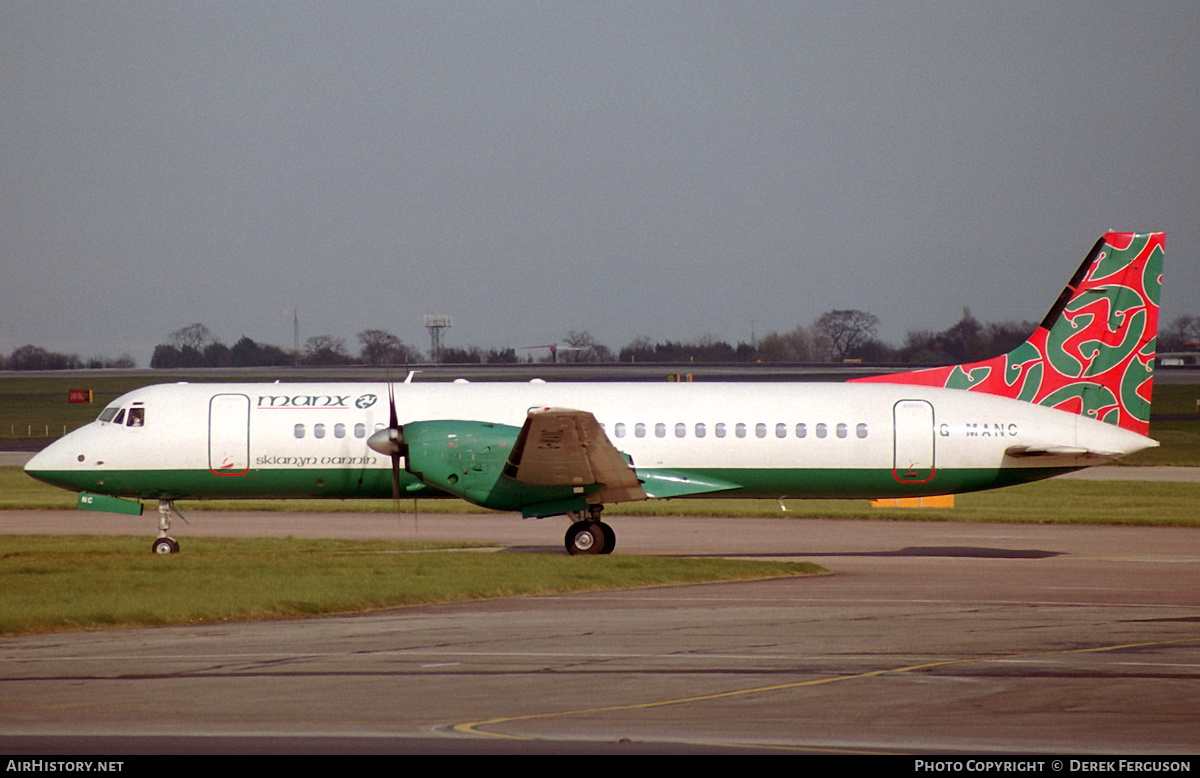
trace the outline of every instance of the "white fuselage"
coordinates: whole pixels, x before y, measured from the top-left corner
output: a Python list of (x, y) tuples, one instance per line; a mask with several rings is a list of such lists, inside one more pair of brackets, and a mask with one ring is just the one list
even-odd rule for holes
[[(436, 420), (484, 421), (520, 428), (531, 408), (573, 408), (593, 413), (615, 447), (632, 458), (635, 469), (661, 469), (717, 475), (743, 488), (722, 493), (729, 496), (882, 496), (963, 491), (1034, 479), (1112, 459), (1157, 444), (1148, 438), (1092, 419), (1015, 400), (956, 390), (889, 384), (788, 383), (400, 383), (393, 388), (399, 423)], [(109, 405), (108, 421), (97, 420), (59, 440), (31, 460), (26, 469), (36, 477), (72, 489), (136, 497), (309, 496), (388, 496), (391, 460), (367, 447), (367, 437), (388, 425), (388, 384), (379, 383), (252, 384), (163, 384), (132, 391)], [(1041, 452), (1036, 456), (1013, 455), (1019, 450)], [(137, 425), (129, 424), (137, 407)]]

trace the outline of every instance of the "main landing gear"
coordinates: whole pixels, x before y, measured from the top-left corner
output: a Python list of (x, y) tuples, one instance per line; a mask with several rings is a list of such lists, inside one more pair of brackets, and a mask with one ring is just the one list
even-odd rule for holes
[(159, 534), (152, 544), (152, 552), (156, 554), (170, 554), (179, 553), (180, 549), (178, 542), (167, 534), (170, 528), (171, 516), (173, 506), (170, 500), (159, 500), (159, 512), (160, 516), (159, 529)]
[(570, 555), (581, 555), (610, 554), (614, 550), (616, 542), (615, 530), (598, 518), (603, 506), (592, 506), (587, 513), (581, 511), (568, 514), (574, 520), (566, 532), (565, 541), (566, 549)]

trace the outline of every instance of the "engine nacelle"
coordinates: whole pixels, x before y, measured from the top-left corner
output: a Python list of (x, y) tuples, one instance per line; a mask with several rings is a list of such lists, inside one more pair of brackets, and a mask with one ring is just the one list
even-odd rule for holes
[(480, 506), (495, 510), (520, 511), (526, 516), (545, 516), (587, 509), (587, 495), (603, 489), (602, 485), (594, 484), (585, 486), (524, 484), (504, 475), (503, 471), (511, 456), (520, 431), (519, 427), (475, 421), (445, 420), (416, 422), (403, 425), (403, 444), (405, 452), (406, 470), (427, 485), (447, 492)]

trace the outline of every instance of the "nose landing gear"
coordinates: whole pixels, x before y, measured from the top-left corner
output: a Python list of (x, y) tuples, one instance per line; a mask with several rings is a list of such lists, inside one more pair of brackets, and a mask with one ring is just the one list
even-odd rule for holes
[(170, 554), (179, 552), (179, 544), (175, 539), (168, 537), (160, 537), (155, 540), (152, 545), (152, 552), (156, 554)]
[(179, 543), (167, 534), (170, 528), (173, 505), (170, 500), (159, 500), (159, 512), (160, 516), (158, 537), (153, 541), (151, 550), (155, 554), (170, 554), (179, 553), (180, 549)]

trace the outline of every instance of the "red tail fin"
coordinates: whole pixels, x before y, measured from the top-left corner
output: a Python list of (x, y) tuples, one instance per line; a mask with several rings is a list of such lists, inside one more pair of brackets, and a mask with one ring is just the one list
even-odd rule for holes
[(1039, 327), (1024, 344), (1004, 355), (980, 362), (852, 380), (856, 381), (936, 386), (983, 392), (1040, 404), (1102, 420), (1147, 436), (1148, 432), (1164, 242), (1164, 233), (1108, 233), (1096, 244)]

